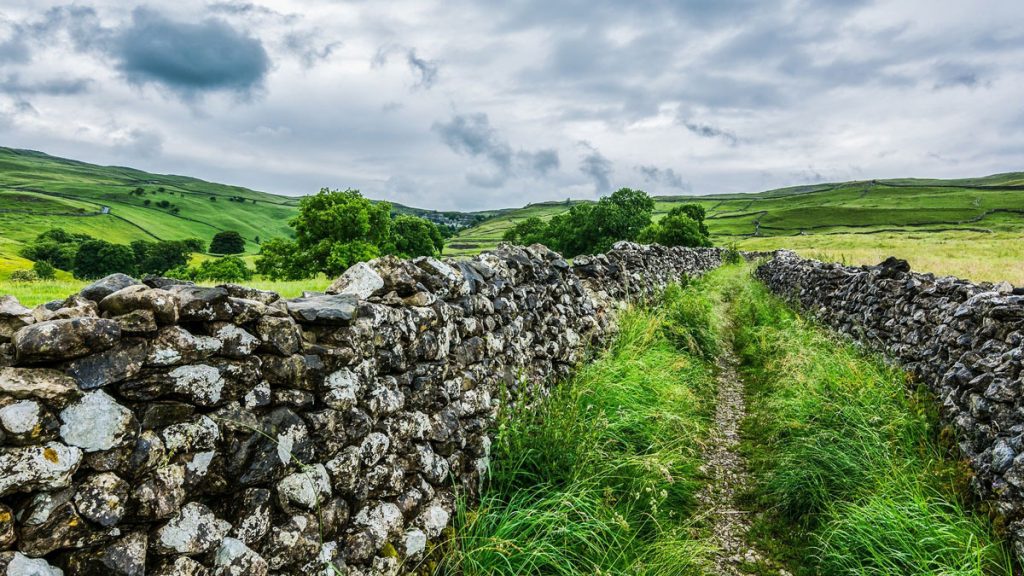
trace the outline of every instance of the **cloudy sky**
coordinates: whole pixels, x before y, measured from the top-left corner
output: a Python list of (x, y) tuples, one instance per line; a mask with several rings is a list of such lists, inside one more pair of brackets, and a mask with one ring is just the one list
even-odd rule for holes
[(87, 161), (182, 174), (296, 196), (324, 187), (361, 189), (366, 195), (433, 209), (475, 209), (514, 206), (537, 200), (597, 197), (624, 185), (657, 194), (739, 192), (812, 182), (904, 176), (957, 177), (1024, 169), (1024, 14), (1019, 0), (701, 0), (343, 1), (326, 0), (123, 2), (111, 0), (0, 0), (0, 145), (34, 149)]

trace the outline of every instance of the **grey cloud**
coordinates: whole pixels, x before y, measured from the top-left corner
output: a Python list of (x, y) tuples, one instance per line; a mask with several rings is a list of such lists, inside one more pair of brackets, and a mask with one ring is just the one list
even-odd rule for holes
[(415, 49), (409, 49), (407, 53), (407, 62), (413, 72), (418, 78), (415, 86), (430, 90), (437, 78), (439, 69), (438, 64), (434, 61), (427, 60), (417, 57)]
[(692, 190), (691, 184), (683, 180), (682, 176), (675, 172), (672, 168), (664, 169), (651, 165), (640, 165), (635, 168), (642, 176), (645, 183), (686, 191)]
[(711, 125), (698, 123), (688, 120), (680, 120), (680, 123), (690, 132), (704, 138), (716, 138), (724, 140), (731, 146), (736, 146), (738, 142), (737, 136), (731, 132)]
[(0, 41), (0, 63), (17, 63), (21, 64), (29, 61), (31, 53), (27, 44), (24, 39), (15, 33), (15, 35), (3, 41)]
[(516, 156), (518, 161), (529, 169), (529, 171), (538, 176), (546, 176), (551, 172), (560, 169), (560, 159), (557, 151), (553, 149), (547, 149), (533, 152), (523, 151), (518, 152)]
[(261, 17), (279, 19), (285, 21), (293, 21), (298, 17), (293, 14), (285, 14), (263, 6), (248, 2), (216, 2), (210, 4), (208, 7), (211, 12), (232, 15), (252, 17)]
[(437, 80), (439, 72), (439, 64), (434, 60), (429, 60), (419, 57), (415, 48), (407, 48), (397, 44), (387, 44), (379, 47), (371, 60), (371, 67), (380, 68), (386, 65), (392, 56), (397, 53), (403, 53), (407, 64), (415, 79), (413, 88), (430, 89)]
[(613, 165), (611, 161), (603, 155), (594, 147), (588, 142), (582, 141), (578, 144), (589, 152), (581, 159), (580, 166), (580, 172), (592, 180), (595, 186), (595, 191), (599, 194), (605, 194), (611, 191), (611, 176), (613, 172)]
[(288, 34), (285, 38), (285, 45), (287, 49), (299, 57), (305, 68), (309, 68), (330, 58), (344, 44), (339, 41), (326, 42), (318, 45), (314, 41), (316, 33), (308, 31), (296, 31)]
[(150, 10), (137, 9), (133, 12), (131, 24), (117, 34), (111, 48), (112, 54), (118, 61), (118, 66), (130, 82), (138, 84), (155, 83), (165, 86), (188, 98), (210, 91), (223, 90), (250, 95), (261, 86), (270, 67), (270, 59), (260, 40), (237, 30), (221, 20), (209, 19), (197, 24), (174, 21)]
[(933, 88), (936, 90), (958, 87), (976, 88), (987, 83), (982, 77), (979, 68), (964, 63), (944, 62), (935, 67), (934, 71), (936, 78)]
[(10, 74), (4, 78), (0, 79), (0, 92), (9, 94), (26, 95), (42, 94), (47, 95), (80, 95), (90, 90), (91, 80), (82, 78), (57, 79), (57, 78), (38, 81), (23, 81), (18, 74)]
[(443, 143), (455, 152), (472, 157), (485, 159), (492, 169), (487, 173), (471, 172), (466, 175), (467, 181), (475, 186), (493, 188), (502, 186), (511, 178), (517, 176), (529, 176), (536, 177), (545, 176), (560, 166), (559, 155), (555, 149), (527, 150), (513, 151), (511, 145), (490, 125), (487, 113), (456, 115), (447, 123), (435, 122), (431, 128), (440, 136)]

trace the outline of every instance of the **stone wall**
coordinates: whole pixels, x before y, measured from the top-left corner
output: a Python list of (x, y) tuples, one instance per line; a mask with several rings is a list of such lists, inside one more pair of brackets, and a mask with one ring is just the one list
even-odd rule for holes
[(392, 574), (413, 567), (450, 524), (457, 492), (473, 496), (488, 465), (490, 436), (500, 402), (540, 392), (565, 375), (614, 330), (613, 313), (622, 300), (649, 295), (667, 282), (715, 268), (723, 257), (720, 249), (670, 249), (621, 243), (606, 255), (576, 258), (572, 265), (543, 247), (503, 247), (469, 261), (384, 259), (353, 267), (325, 293), (286, 300), (273, 293), (234, 286), (203, 288), (159, 278), (140, 283), (122, 275), (107, 277), (65, 300), (27, 310), (11, 297), (0, 297), (0, 574), (15, 576), (66, 574), (139, 575)]
[(791, 300), (825, 324), (899, 362), (938, 396), (944, 421), (955, 428), (962, 453), (970, 460), (975, 474), (972, 483), (978, 494), (1005, 520), (1017, 555), (1024, 558), (1024, 382), (1021, 375), (1024, 352), (1024, 288), (1015, 288), (1008, 284), (977, 284), (954, 278), (912, 273), (905, 261), (890, 259), (878, 266), (855, 268), (803, 259), (790, 252), (780, 252), (774, 259), (758, 267), (756, 274), (771, 290)]

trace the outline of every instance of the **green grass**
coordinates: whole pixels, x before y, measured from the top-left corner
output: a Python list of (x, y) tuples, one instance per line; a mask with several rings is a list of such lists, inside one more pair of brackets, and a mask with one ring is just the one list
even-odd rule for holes
[(976, 513), (959, 495), (968, 494), (963, 467), (952, 448), (940, 441), (935, 399), (922, 392), (909, 392), (906, 375), (877, 358), (865, 355), (800, 318), (758, 284), (737, 274), (737, 311), (735, 339), (747, 379), (750, 415), (745, 427), (744, 447), (757, 481), (750, 499), (766, 513), (755, 530), (763, 546), (781, 558), (789, 560), (798, 574), (857, 575), (1012, 575), (1010, 555), (986, 518)]
[(537, 404), (502, 414), (489, 476), (479, 506), (469, 512), (463, 502), (457, 516), (452, 547), (436, 573), (473, 575), (554, 574), (631, 574), (672, 575), (701, 574), (706, 549), (700, 543), (691, 514), (695, 507), (695, 493), (701, 480), (698, 470), (700, 449), (713, 407), (713, 380), (710, 367), (700, 357), (672, 344), (683, 334), (704, 334), (681, 340), (689, 343), (709, 341), (711, 303), (680, 309), (692, 301), (706, 299), (698, 288), (668, 290), (663, 305), (652, 309), (632, 309), (621, 318), (621, 330), (611, 349)]

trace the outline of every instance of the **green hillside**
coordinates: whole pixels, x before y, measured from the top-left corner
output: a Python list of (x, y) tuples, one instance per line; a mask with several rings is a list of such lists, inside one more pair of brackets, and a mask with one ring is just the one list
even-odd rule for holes
[[(788, 247), (812, 256), (856, 263), (874, 263), (891, 254), (909, 259), (915, 268), (983, 280), (1007, 280), (1024, 285), (1024, 173), (1005, 173), (986, 177), (957, 180), (910, 179), (878, 180), (791, 187), (751, 194), (656, 197), (656, 220), (680, 203), (695, 202), (705, 206), (713, 241), (718, 245), (736, 244), (739, 248), (765, 250)], [(449, 254), (472, 254), (495, 246), (508, 228), (533, 215), (545, 220), (568, 209), (570, 204), (560, 202), (535, 204), (501, 214), (458, 234), (449, 244)]]
[[(871, 264), (891, 254), (909, 259), (915, 268), (981, 280), (1007, 280), (1024, 285), (1024, 172), (959, 180), (899, 179), (796, 186), (757, 193), (702, 196), (665, 196), (656, 198), (656, 220), (678, 203), (697, 202), (706, 208), (714, 243), (758, 250), (789, 248), (819, 258)], [(60, 227), (120, 243), (142, 240), (199, 238), (207, 242), (217, 231), (236, 230), (246, 239), (248, 259), (258, 252), (258, 240), (291, 234), (287, 222), (295, 214), (299, 199), (180, 176), (154, 174), (124, 167), (106, 167), (55, 157), (39, 152), (0, 147), (0, 284), (11, 271), (32, 266), (17, 254), (24, 244), (46, 229)], [(568, 209), (571, 204), (563, 201), (532, 204), (522, 208), (476, 212), (437, 212), (393, 204), (395, 213), (408, 213), (465, 229), (449, 242), (444, 253), (453, 256), (471, 255), (496, 246), (506, 230), (519, 221), (535, 215), (545, 220)]]
[(179, 240), (196, 237), (207, 241), (219, 231), (236, 230), (246, 239), (248, 252), (258, 251), (257, 240), (290, 233), (286, 222), (296, 211), (297, 199), (180, 176), (154, 174), (123, 167), (104, 167), (55, 157), (32, 151), (0, 148), (0, 235), (9, 243), (22, 243), (51, 227), (59, 226), (74, 232), (82, 232), (117, 243), (128, 243), (134, 240)]
[[(197, 237), (207, 243), (218, 231), (237, 230), (247, 240), (246, 252), (253, 255), (259, 251), (258, 241), (292, 233), (286, 222), (296, 213), (299, 198), (278, 195), (181, 176), (154, 174), (124, 167), (102, 166), (51, 156), (40, 152), (0, 147), (0, 279), (13, 269), (32, 265), (16, 255), (22, 245), (50, 227), (58, 227), (123, 244), (136, 240), (180, 240)], [(416, 215), (456, 227), (478, 222), (497, 212), (481, 213), (440, 212), (393, 204), (393, 212)]]

